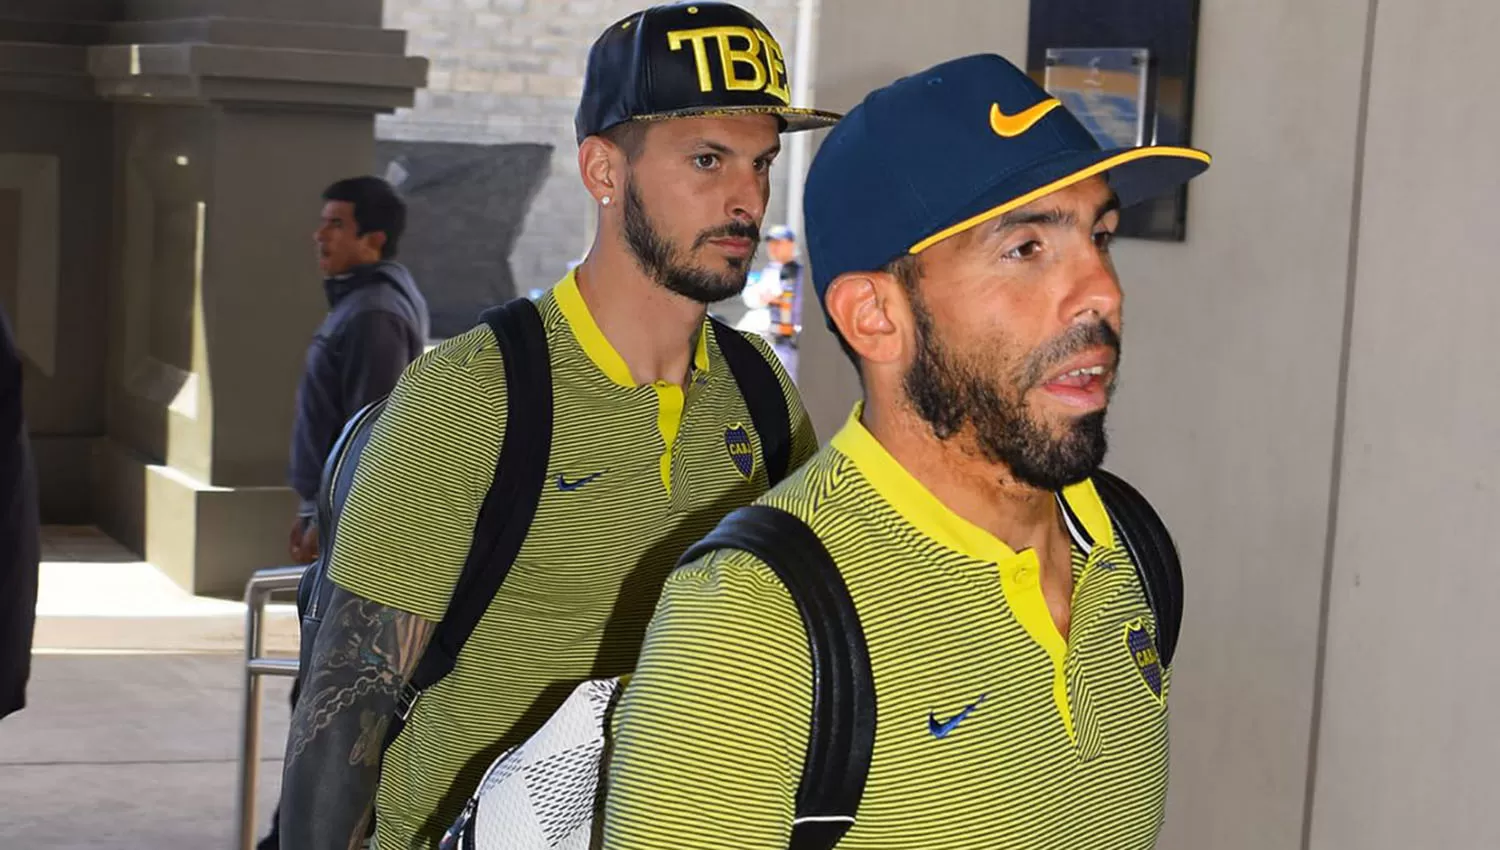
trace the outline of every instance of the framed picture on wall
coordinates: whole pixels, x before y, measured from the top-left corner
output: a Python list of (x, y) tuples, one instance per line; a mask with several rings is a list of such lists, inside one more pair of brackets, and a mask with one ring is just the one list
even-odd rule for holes
[[(1144, 145), (1189, 146), (1199, 0), (1031, 0), (1027, 73), (1063, 103), (1105, 147)], [(1123, 211), (1120, 236), (1180, 242), (1186, 236), (1187, 185), (1172, 193)]]
[(1099, 49), (1053, 48), (1046, 51), (1043, 86), (1079, 119), (1104, 148), (1145, 145), (1149, 143), (1148, 120), (1151, 105), (1148, 99), (1149, 50), (1142, 48), (1111, 48)]

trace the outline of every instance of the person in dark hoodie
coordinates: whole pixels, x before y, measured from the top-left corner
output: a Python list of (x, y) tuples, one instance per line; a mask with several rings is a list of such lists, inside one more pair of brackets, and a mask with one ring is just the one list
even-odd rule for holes
[(0, 310), (0, 719), (23, 708), (29, 674), (39, 570), (39, 530), (37, 485), (22, 409), (22, 366), (5, 314)]
[(387, 181), (366, 175), (339, 181), (324, 190), (321, 222), (313, 235), (330, 310), (311, 341), (297, 398), (297, 414), (291, 447), (290, 482), (302, 500), (290, 534), (290, 551), (296, 563), (310, 563), (318, 556), (319, 546), (315, 501), (325, 460), (347, 420), (367, 404), (388, 394), (407, 365), (423, 352), (430, 328), (427, 305), (409, 271), (395, 260), (405, 224), (406, 205)]
[[(325, 461), (347, 420), (369, 403), (389, 394), (406, 367), (423, 352), (430, 330), (428, 307), (409, 270), (395, 260), (406, 219), (406, 205), (388, 182), (370, 175), (336, 181), (323, 192), (321, 218), (313, 237), (330, 309), (308, 348), (303, 376), (297, 394), (297, 416), (293, 432), (289, 478), (301, 501), (291, 529), (289, 547), (294, 563), (311, 563), (319, 556), (320, 540), (316, 519), (316, 500)], [(276, 850), (280, 847), (279, 806), (267, 835), (257, 844), (257, 850)], [(293, 684), (291, 699), (295, 707), (301, 680)]]

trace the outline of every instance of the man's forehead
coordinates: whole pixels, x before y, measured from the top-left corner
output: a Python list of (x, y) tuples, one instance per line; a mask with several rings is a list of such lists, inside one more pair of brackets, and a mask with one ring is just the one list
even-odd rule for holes
[[(1063, 209), (1080, 212), (1096, 213), (1108, 206), (1115, 194), (1103, 176), (1094, 176), (1085, 180), (1060, 189), (1035, 200), (1008, 213), (1000, 218), (1001, 227), (1009, 220), (1028, 218), (1042, 212)], [(1092, 223), (1094, 216), (1089, 214), (1088, 221)]]
[(695, 116), (648, 122), (647, 145), (657, 142), (678, 146), (707, 142), (735, 149), (754, 148), (757, 154), (764, 149), (779, 146), (780, 122), (775, 116), (766, 114), (745, 114), (747, 115)]

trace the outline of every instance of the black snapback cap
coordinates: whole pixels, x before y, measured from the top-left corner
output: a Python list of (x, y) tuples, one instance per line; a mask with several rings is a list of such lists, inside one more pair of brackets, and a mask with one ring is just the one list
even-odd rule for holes
[(654, 6), (615, 23), (598, 38), (590, 50), (581, 101), (574, 121), (578, 142), (628, 121), (648, 121), (682, 117), (772, 113), (782, 120), (785, 133), (831, 126), (841, 118), (835, 113), (791, 106), (790, 87), (784, 52), (769, 30), (750, 13), (728, 2), (701, 2)]

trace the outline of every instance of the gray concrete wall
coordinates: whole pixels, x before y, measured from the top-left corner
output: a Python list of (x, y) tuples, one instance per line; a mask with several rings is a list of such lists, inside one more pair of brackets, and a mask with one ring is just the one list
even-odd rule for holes
[[(215, 115), (216, 164), (208, 230), (213, 288), (206, 294), (209, 362), (214, 365), (213, 421), (214, 459), (212, 484), (231, 487), (284, 485), (296, 387), (302, 372), (307, 345), (328, 307), (311, 237), (320, 207), (319, 192), (333, 181), (368, 167), (374, 158), (373, 116), (361, 113), (335, 114), (226, 108)], [(285, 144), (295, 138), (298, 155), (286, 157)]]
[(1490, 0), (1453, 0), (1432, 5), (1380, 2), (1374, 39), (1358, 245), (1334, 560), (1329, 590), (1328, 636), (1311, 847), (1500, 848), (1500, 782), (1495, 769), (1500, 753), (1494, 706), (1500, 701), (1500, 656), (1493, 637), (1494, 613), (1500, 605), (1500, 555), (1487, 537), (1500, 513), (1500, 383), (1490, 377), (1499, 363), (1493, 332), (1500, 305), (1494, 258), (1493, 197), (1500, 175), (1493, 153), (1500, 117), (1485, 105), (1494, 98), (1491, 46), (1500, 28), (1500, 7)]
[[(584, 255), (591, 235), (591, 204), (578, 179), (573, 122), (589, 46), (608, 25), (647, 4), (634, 0), (386, 0), (385, 26), (409, 30), (408, 50), (432, 61), (427, 88), (418, 92), (414, 108), (379, 118), (376, 134), (383, 139), (480, 143), (536, 142), (554, 146), (550, 174), (534, 202), (510, 262), (518, 290), (548, 287), (565, 273), (568, 262)], [(795, 66), (797, 0), (741, 0), (740, 4), (754, 13), (771, 29), (786, 52), (788, 69)], [(767, 221), (780, 221), (784, 216), (785, 183), (777, 180)]]
[[(0, 198), (0, 247), (0, 301), (12, 321), (24, 358), (24, 405), (38, 465), (43, 514), (60, 522), (87, 522), (91, 509), (89, 494), (89, 441), (104, 432), (104, 353), (107, 347), (107, 304), (99, 296), (108, 273), (110, 157), (110, 107), (99, 103), (0, 96)], [(95, 204), (63, 203), (83, 196), (99, 199)]]
[(1151, 495), (1173, 528), (1186, 565), (1189, 600), (1173, 684), (1173, 784), (1162, 845), (1166, 848), (1295, 848), (1301, 846), (1314, 701), (1321, 584), (1329, 517), (1341, 340), (1347, 283), (1359, 100), (1367, 0), (1269, 0), (1256, 4), (1207, 0), (1201, 20), (1194, 142), (1216, 155), (1214, 167), (1189, 190), (1188, 242), (1180, 245), (1125, 243), (1117, 253), (1128, 302), (1122, 395), (1112, 418), (1114, 446), (1109, 463)]
[[(1233, 2), (1203, 0), (1193, 141), (1216, 155), (1215, 167), (1189, 192), (1188, 240), (1182, 244), (1123, 242), (1116, 253), (1128, 300), (1123, 382), (1112, 416), (1110, 465), (1147, 491), (1174, 529), (1188, 573), (1188, 609), (1173, 690), (1173, 782), (1162, 848), (1500, 847), (1493, 765), (1500, 751), (1490, 714), (1500, 686), (1486, 615), (1500, 602), (1500, 563), (1482, 533), (1500, 508), (1494, 481), (1500, 391), (1482, 368), (1496, 362), (1488, 326), (1500, 303), (1479, 247), (1492, 240), (1486, 208), (1500, 169), (1483, 157), (1500, 125), (1486, 110), (1487, 48), (1500, 14), (1488, 0), (1469, 0), (1434, 10), (1380, 3), (1373, 47), (1368, 42), (1371, 0)], [(823, 105), (847, 109), (869, 89), (941, 59), (984, 49), (1024, 61), (1027, 3), (932, 0), (919, 8), (897, 0), (823, 0), (815, 82)], [(858, 389), (829, 334), (809, 321), (800, 384), (822, 435), (838, 427)], [(1368, 123), (1362, 120), (1367, 56), (1370, 61)]]

